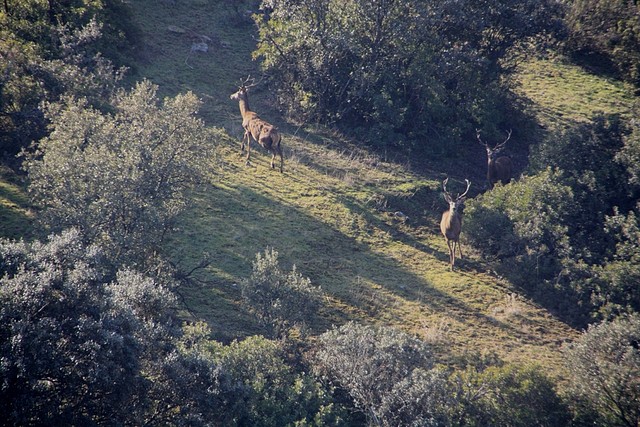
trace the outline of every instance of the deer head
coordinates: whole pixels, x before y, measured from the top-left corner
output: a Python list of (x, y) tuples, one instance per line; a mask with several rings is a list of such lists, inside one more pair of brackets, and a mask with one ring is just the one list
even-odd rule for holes
[(451, 194), (446, 190), (446, 186), (448, 182), (448, 177), (443, 182), (443, 188), (445, 200), (449, 203), (450, 211), (452, 214), (461, 213), (464, 207), (464, 201), (467, 193), (468, 193), (470, 186), (470, 181), (466, 178), (465, 181), (467, 185), (466, 189), (463, 194), (458, 193), (455, 199), (451, 196)]
[(244, 80), (240, 79), (240, 84), (238, 87), (238, 91), (230, 95), (230, 99), (240, 101), (248, 102), (248, 89), (257, 85), (254, 78), (253, 80), (250, 75)]

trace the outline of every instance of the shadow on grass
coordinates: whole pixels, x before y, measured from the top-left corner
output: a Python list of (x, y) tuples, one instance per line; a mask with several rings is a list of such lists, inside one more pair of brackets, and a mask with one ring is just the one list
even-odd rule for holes
[[(461, 300), (439, 290), (427, 279), (412, 271), (400, 261), (386, 254), (376, 246), (399, 242), (413, 248), (426, 257), (436, 257), (442, 264), (443, 274), (449, 274), (447, 265), (448, 255), (385, 222), (367, 206), (346, 197), (340, 197), (338, 202), (356, 217), (363, 217), (369, 230), (379, 230), (391, 236), (388, 240), (371, 243), (364, 237), (347, 235), (328, 219), (314, 216), (282, 197), (271, 197), (243, 184), (226, 182), (196, 194), (196, 207), (183, 217), (181, 232), (174, 237), (170, 250), (183, 265), (196, 263), (202, 253), (208, 252), (213, 263), (201, 277), (204, 286), (188, 290), (185, 300), (197, 317), (204, 318), (214, 325), (215, 338), (225, 341), (260, 332), (242, 306), (238, 281), (250, 276), (255, 255), (270, 246), (278, 251), (281, 268), (288, 271), (296, 264), (298, 271), (315, 285), (319, 285), (327, 296), (321, 314), (310, 326), (313, 333), (319, 333), (350, 320), (373, 322), (393, 310), (395, 300), (411, 301), (430, 312), (438, 312), (469, 327), (483, 325), (502, 329), (515, 336), (521, 332), (485, 314)], [(299, 199), (306, 197), (307, 191), (300, 191)]]

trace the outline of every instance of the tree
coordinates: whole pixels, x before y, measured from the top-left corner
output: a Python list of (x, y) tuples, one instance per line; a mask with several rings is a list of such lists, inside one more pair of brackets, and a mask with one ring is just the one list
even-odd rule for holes
[(333, 1), (265, 0), (261, 3), (265, 14), (256, 18), (260, 33), (259, 45), (254, 55), (263, 59), (263, 68), (278, 78), (272, 81), (282, 105), (293, 117), (339, 124), (344, 129), (373, 144), (411, 143), (422, 149), (447, 149), (480, 123), (488, 126), (501, 120), (507, 94), (499, 79), (505, 68), (507, 51), (520, 41), (553, 27), (557, 2), (487, 0), (480, 2), (461, 0), (435, 1), (379, 1), (363, 0)]
[(51, 134), (38, 143), (35, 151), (26, 156), (24, 166), (29, 178), (29, 190), (37, 204), (43, 209), (40, 215), (43, 224), (53, 231), (76, 226), (88, 242), (102, 245), (115, 266), (125, 261), (141, 265), (157, 251), (167, 232), (171, 231), (177, 215), (188, 205), (188, 191), (206, 176), (213, 147), (211, 134), (206, 130), (202, 121), (194, 116), (200, 103), (192, 93), (183, 94), (159, 104), (156, 95), (157, 87), (144, 80), (129, 92), (120, 91), (114, 100), (112, 113), (103, 113), (89, 106), (85, 99), (65, 98), (64, 103), (48, 105), (47, 115), (52, 127)]
[(196, 359), (178, 350), (179, 330), (173, 326), (171, 310), (177, 302), (170, 290), (154, 280), (128, 269), (112, 274), (98, 246), (84, 246), (78, 230), (70, 230), (58, 235), (52, 235), (46, 243), (0, 241), (0, 365), (0, 411), (3, 415), (1, 425), (82, 425), (113, 424), (200, 425), (219, 416), (217, 400), (222, 388), (220, 370), (212, 363)]
[(569, 37), (567, 44), (568, 49), (583, 56), (595, 56), (600, 65), (611, 66), (615, 72), (624, 78), (636, 84), (640, 83), (640, 6), (636, 1), (626, 0), (577, 0), (569, 3), (566, 20), (569, 31)]
[(433, 358), (429, 347), (420, 340), (390, 327), (365, 326), (350, 322), (339, 328), (335, 328), (321, 335), (314, 356), (316, 369), (337, 385), (347, 391), (353, 400), (356, 408), (364, 413), (372, 424), (388, 426), (399, 425), (445, 425), (446, 379), (441, 370), (433, 370)]
[(588, 412), (596, 411), (599, 425), (636, 427), (640, 422), (640, 379), (637, 374), (640, 370), (640, 314), (624, 315), (612, 320), (589, 326), (582, 336), (563, 350), (570, 375), (570, 391), (580, 405), (577, 410)]
[(291, 363), (282, 341), (273, 341), (257, 335), (225, 345), (214, 341), (209, 341), (202, 346), (201, 353), (223, 369), (229, 376), (229, 380), (237, 385), (235, 392), (237, 397), (224, 408), (225, 418), (223, 425), (250, 426), (336, 425), (348, 425), (349, 415), (333, 399), (332, 390), (325, 387), (311, 375), (305, 367)]
[(103, 107), (125, 72), (125, 67), (115, 67), (101, 52), (108, 50), (112, 57), (123, 51), (122, 34), (128, 31), (126, 14), (118, 5), (121, 0), (108, 0), (101, 2), (72, 1), (54, 1), (6, 1), (4, 13), (0, 12), (0, 149), (10, 160), (32, 141), (42, 138), (46, 133), (46, 121), (38, 105), (44, 101), (58, 101), (63, 94), (86, 97), (94, 105)]
[(251, 276), (241, 282), (241, 288), (242, 296), (248, 308), (258, 319), (261, 325), (267, 328), (272, 337), (284, 337), (290, 328), (295, 327), (304, 328), (305, 322), (312, 317), (320, 305), (321, 289), (312, 285), (310, 280), (299, 273), (294, 265), (290, 272), (286, 272), (281, 269), (278, 258), (278, 252), (272, 248), (267, 248), (263, 254), (258, 253), (254, 262)]

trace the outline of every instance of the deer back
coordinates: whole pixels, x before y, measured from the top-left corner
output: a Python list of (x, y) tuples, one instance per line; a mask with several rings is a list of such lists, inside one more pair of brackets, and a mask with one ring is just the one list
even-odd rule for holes
[(513, 166), (512, 161), (509, 157), (503, 156), (490, 161), (488, 168), (488, 172), (487, 176), (488, 180), (491, 185), (499, 181), (503, 184), (509, 183), (511, 179)]

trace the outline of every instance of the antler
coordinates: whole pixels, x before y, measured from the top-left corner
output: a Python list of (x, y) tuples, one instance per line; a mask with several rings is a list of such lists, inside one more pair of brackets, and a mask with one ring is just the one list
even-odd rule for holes
[(478, 129), (476, 129), (476, 133), (477, 139), (480, 144), (485, 147), (487, 147), (487, 144), (482, 141), (480, 135), (480, 130)]
[(448, 181), (448, 178), (446, 178), (443, 182), (443, 188), (445, 199), (448, 202), (450, 202), (452, 199), (449, 193), (446, 189), (446, 185)]
[(497, 145), (496, 146), (494, 149), (495, 150), (504, 148), (505, 145), (509, 140), (511, 136), (512, 130), (510, 129), (507, 133), (507, 138), (501, 143)]
[[(245, 80), (240, 79), (240, 87), (242, 87), (246, 89), (256, 86), (261, 82), (264, 77), (260, 78), (261, 79), (257, 82), (256, 83), (255, 78), (251, 78), (250, 74)], [(248, 83), (252, 82), (251, 83), (251, 84)]]
[(456, 200), (458, 200), (464, 198), (468, 192), (470, 188), (471, 183), (470, 182), (468, 179), (465, 179), (466, 184), (467, 182), (467, 187), (464, 193), (460, 195), (457, 196)]

